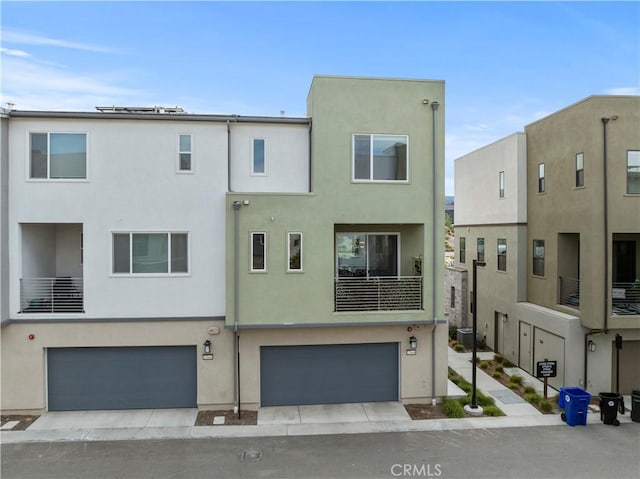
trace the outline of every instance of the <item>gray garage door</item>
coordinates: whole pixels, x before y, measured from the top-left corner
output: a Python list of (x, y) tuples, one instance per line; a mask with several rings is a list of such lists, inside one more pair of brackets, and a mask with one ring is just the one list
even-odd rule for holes
[(77, 410), (196, 407), (196, 347), (117, 347), (95, 348), (64, 348), (48, 349), (48, 410)]
[(399, 376), (398, 367), (398, 348), (397, 343), (296, 346), (261, 346), (261, 406), (320, 404), (384, 401), (398, 401)]

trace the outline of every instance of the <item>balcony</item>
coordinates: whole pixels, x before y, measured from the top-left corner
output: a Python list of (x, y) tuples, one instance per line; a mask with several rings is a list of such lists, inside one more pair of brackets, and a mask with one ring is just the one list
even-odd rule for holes
[(580, 305), (580, 280), (575, 278), (560, 277), (558, 278), (559, 296), (559, 304), (579, 309)]
[(611, 295), (612, 307), (612, 314), (617, 315), (640, 315), (640, 281), (632, 282), (616, 282), (612, 283), (612, 291)]
[(422, 310), (423, 280), (421, 276), (409, 276), (407, 277), (343, 277), (335, 278), (335, 312), (394, 311)]
[(83, 278), (61, 277), (55, 278), (22, 278), (20, 281), (20, 313), (84, 313), (83, 288)]

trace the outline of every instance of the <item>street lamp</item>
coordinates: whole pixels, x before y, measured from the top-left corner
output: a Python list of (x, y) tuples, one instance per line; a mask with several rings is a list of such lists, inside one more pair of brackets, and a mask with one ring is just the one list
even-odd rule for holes
[(477, 396), (476, 391), (477, 382), (476, 378), (477, 374), (477, 366), (476, 362), (477, 350), (477, 313), (478, 309), (477, 298), (477, 266), (483, 267), (487, 264), (473, 259), (472, 282), (473, 291), (472, 294), (472, 304), (473, 336), (472, 365), (472, 399), (470, 405), (465, 406), (465, 410), (472, 415), (483, 415), (483, 409), (477, 405)]

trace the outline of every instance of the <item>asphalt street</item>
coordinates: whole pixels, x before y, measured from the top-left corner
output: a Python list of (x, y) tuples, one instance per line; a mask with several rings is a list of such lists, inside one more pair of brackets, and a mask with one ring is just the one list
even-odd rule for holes
[(165, 440), (145, 441), (24, 443), (1, 446), (2, 478), (54, 479), (177, 478), (351, 478), (440, 477), (449, 479), (462, 478), (466, 479), (479, 478), (640, 479), (640, 423), (627, 423), (618, 427), (599, 425), (580, 427), (563, 426), (449, 431), (282, 437)]

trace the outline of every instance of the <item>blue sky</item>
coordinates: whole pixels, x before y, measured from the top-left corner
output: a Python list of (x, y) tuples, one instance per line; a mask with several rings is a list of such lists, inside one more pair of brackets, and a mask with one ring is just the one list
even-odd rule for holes
[(519, 130), (532, 121), (594, 94), (640, 94), (640, 2), (173, 2), (16, 2), (4, 0), (1, 4), (2, 107), (12, 101), (17, 109), (72, 110), (93, 111), (96, 105), (179, 106), (191, 113), (228, 113), (279, 116), (281, 109), (289, 116), (304, 116), (307, 94), (313, 74), (439, 79), (446, 81), (446, 193), (453, 194), (453, 159)]

